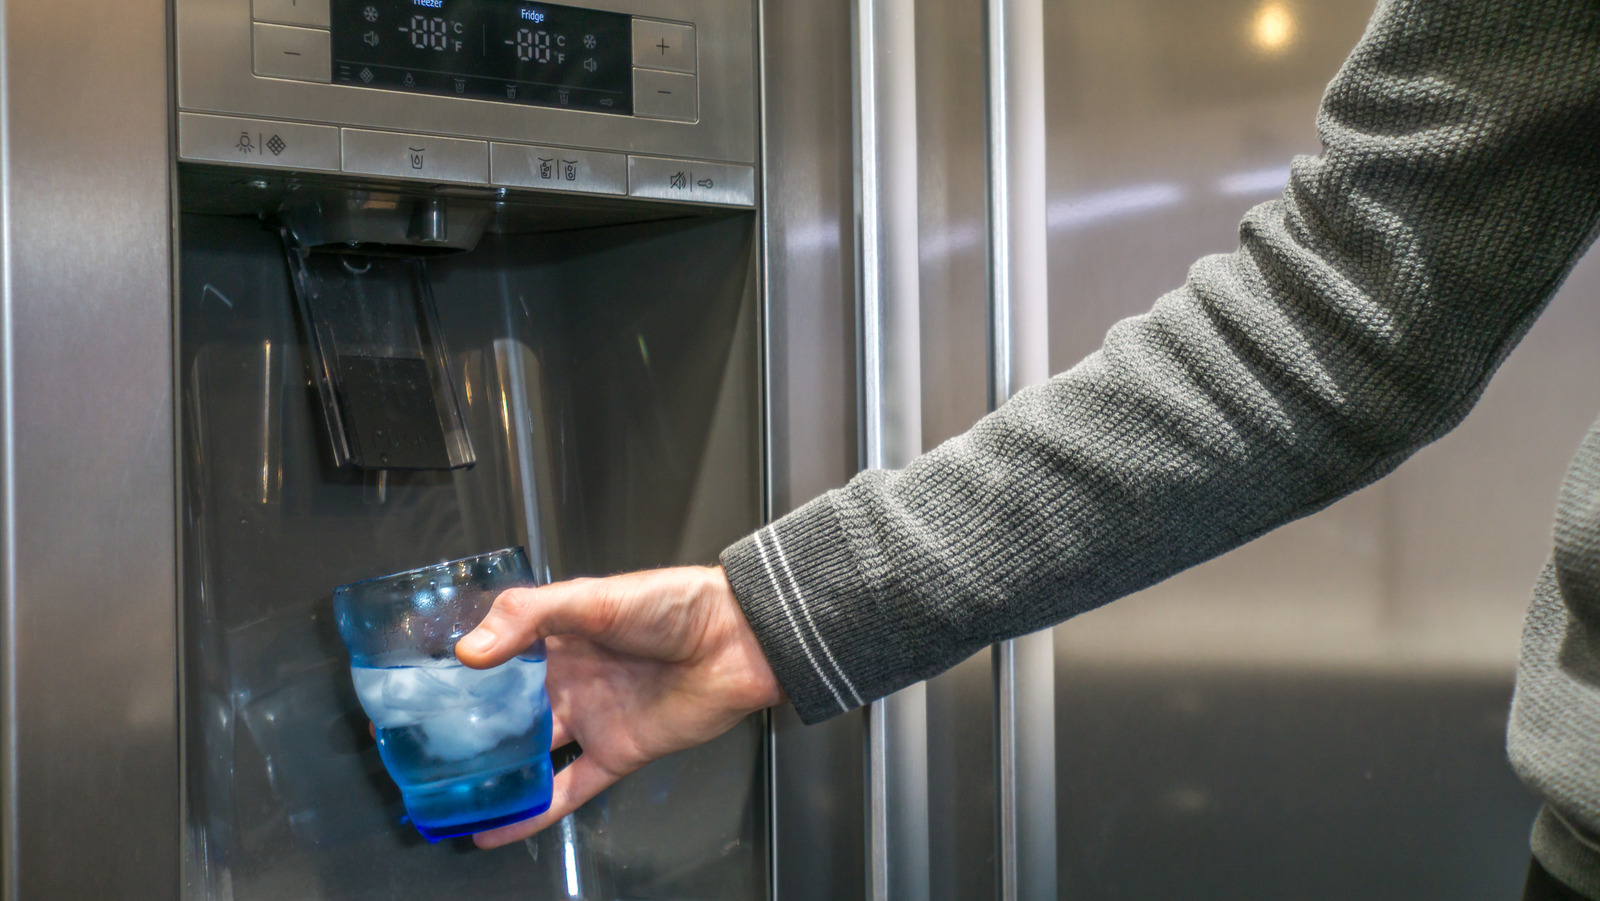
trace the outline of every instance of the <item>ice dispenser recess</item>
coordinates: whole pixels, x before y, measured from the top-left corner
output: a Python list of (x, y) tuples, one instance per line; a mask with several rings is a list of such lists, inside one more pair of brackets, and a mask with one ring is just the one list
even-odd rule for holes
[[(190, 206), (181, 230), (180, 368), (183, 377), (185, 786), (187, 901), (428, 901), (470, 886), (487, 901), (563, 899), (763, 898), (766, 881), (761, 719), (745, 721), (716, 742), (647, 766), (532, 844), (479, 852), (466, 843), (426, 844), (403, 815), (350, 683), (349, 660), (330, 622), (332, 586), (515, 543), (542, 550), (552, 579), (708, 559), (761, 521), (759, 314), (755, 260), (757, 220), (748, 213), (633, 221), (660, 208), (568, 199), (563, 207), (511, 197), (470, 251), (420, 255), (395, 237), (421, 201), (397, 195), (387, 238), (349, 221), (329, 245), (283, 238), (282, 195), (259, 197), (254, 207), (222, 207), (243, 193), (212, 171), (187, 171), (181, 199)], [(348, 386), (349, 357), (407, 361), (420, 375), (390, 392), (433, 418), (432, 456), (448, 456), (446, 417), (459, 412), (476, 463), (449, 471), (336, 468), (327, 435), (346, 438), (345, 454), (367, 454), (359, 440), (384, 417)], [(453, 211), (478, 199), (450, 197), (448, 236), (459, 234)], [(375, 193), (355, 187), (350, 203), (371, 203)]]

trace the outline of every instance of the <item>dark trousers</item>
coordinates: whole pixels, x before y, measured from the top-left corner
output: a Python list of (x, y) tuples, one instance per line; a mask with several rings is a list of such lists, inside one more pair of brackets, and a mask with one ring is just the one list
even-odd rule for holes
[(1535, 859), (1531, 861), (1522, 897), (1524, 901), (1590, 901), (1586, 897), (1572, 890), (1552, 877)]

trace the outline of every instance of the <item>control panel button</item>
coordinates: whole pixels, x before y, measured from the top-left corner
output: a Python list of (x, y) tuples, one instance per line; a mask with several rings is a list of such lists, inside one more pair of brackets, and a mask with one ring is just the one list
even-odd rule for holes
[(635, 197), (737, 206), (753, 206), (755, 201), (754, 171), (752, 167), (730, 164), (697, 162), (649, 157), (629, 156), (629, 194)]
[(325, 30), (257, 23), (253, 26), (254, 58), (254, 73), (260, 76), (329, 83), (332, 75), (330, 31)]
[(252, 11), (255, 21), (291, 25), (296, 25), (326, 28), (330, 27), (330, 11), (329, 0), (252, 0)]
[(495, 142), (491, 146), (491, 183), (500, 185), (603, 194), (625, 195), (628, 190), (627, 157), (622, 154), (585, 151)]
[(696, 33), (693, 26), (670, 23), (636, 17), (633, 21), (633, 62), (635, 66), (693, 74), (697, 71)]
[(186, 160), (209, 161), (301, 170), (340, 171), (340, 136), (338, 127), (184, 113), (179, 113), (179, 157)]
[(634, 116), (692, 122), (698, 120), (697, 85), (695, 76), (636, 68), (634, 72)]
[(431, 181), (487, 184), (489, 172), (488, 145), (483, 141), (392, 133), (344, 128), (342, 142), (342, 167), (345, 172), (392, 177), (422, 179)]

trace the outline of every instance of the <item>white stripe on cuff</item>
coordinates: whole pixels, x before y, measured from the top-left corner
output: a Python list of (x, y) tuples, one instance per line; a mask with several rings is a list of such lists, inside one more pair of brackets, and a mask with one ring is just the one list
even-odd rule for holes
[(795, 606), (799, 607), (818, 645), (842, 683), (849, 691), (857, 706), (863, 706), (865, 702), (853, 685), (832, 653), (827, 643), (816, 626), (805, 601), (804, 596), (790, 566), (775, 530), (768, 528), (772, 543), (782, 569), (795, 596)]
[(781, 584), (774, 571), (762, 539), (763, 533), (771, 530), (761, 530), (753, 536), (757, 550), (770, 581), (776, 592), (780, 604), (802, 649), (821, 682), (832, 695), (843, 713), (851, 708), (819, 664), (794, 616)]

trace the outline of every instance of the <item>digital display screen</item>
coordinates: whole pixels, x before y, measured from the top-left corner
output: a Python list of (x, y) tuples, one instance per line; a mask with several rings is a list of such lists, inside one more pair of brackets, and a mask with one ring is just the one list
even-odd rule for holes
[(632, 114), (632, 23), (630, 15), (513, 0), (334, 0), (330, 11), (334, 83), (628, 115)]

